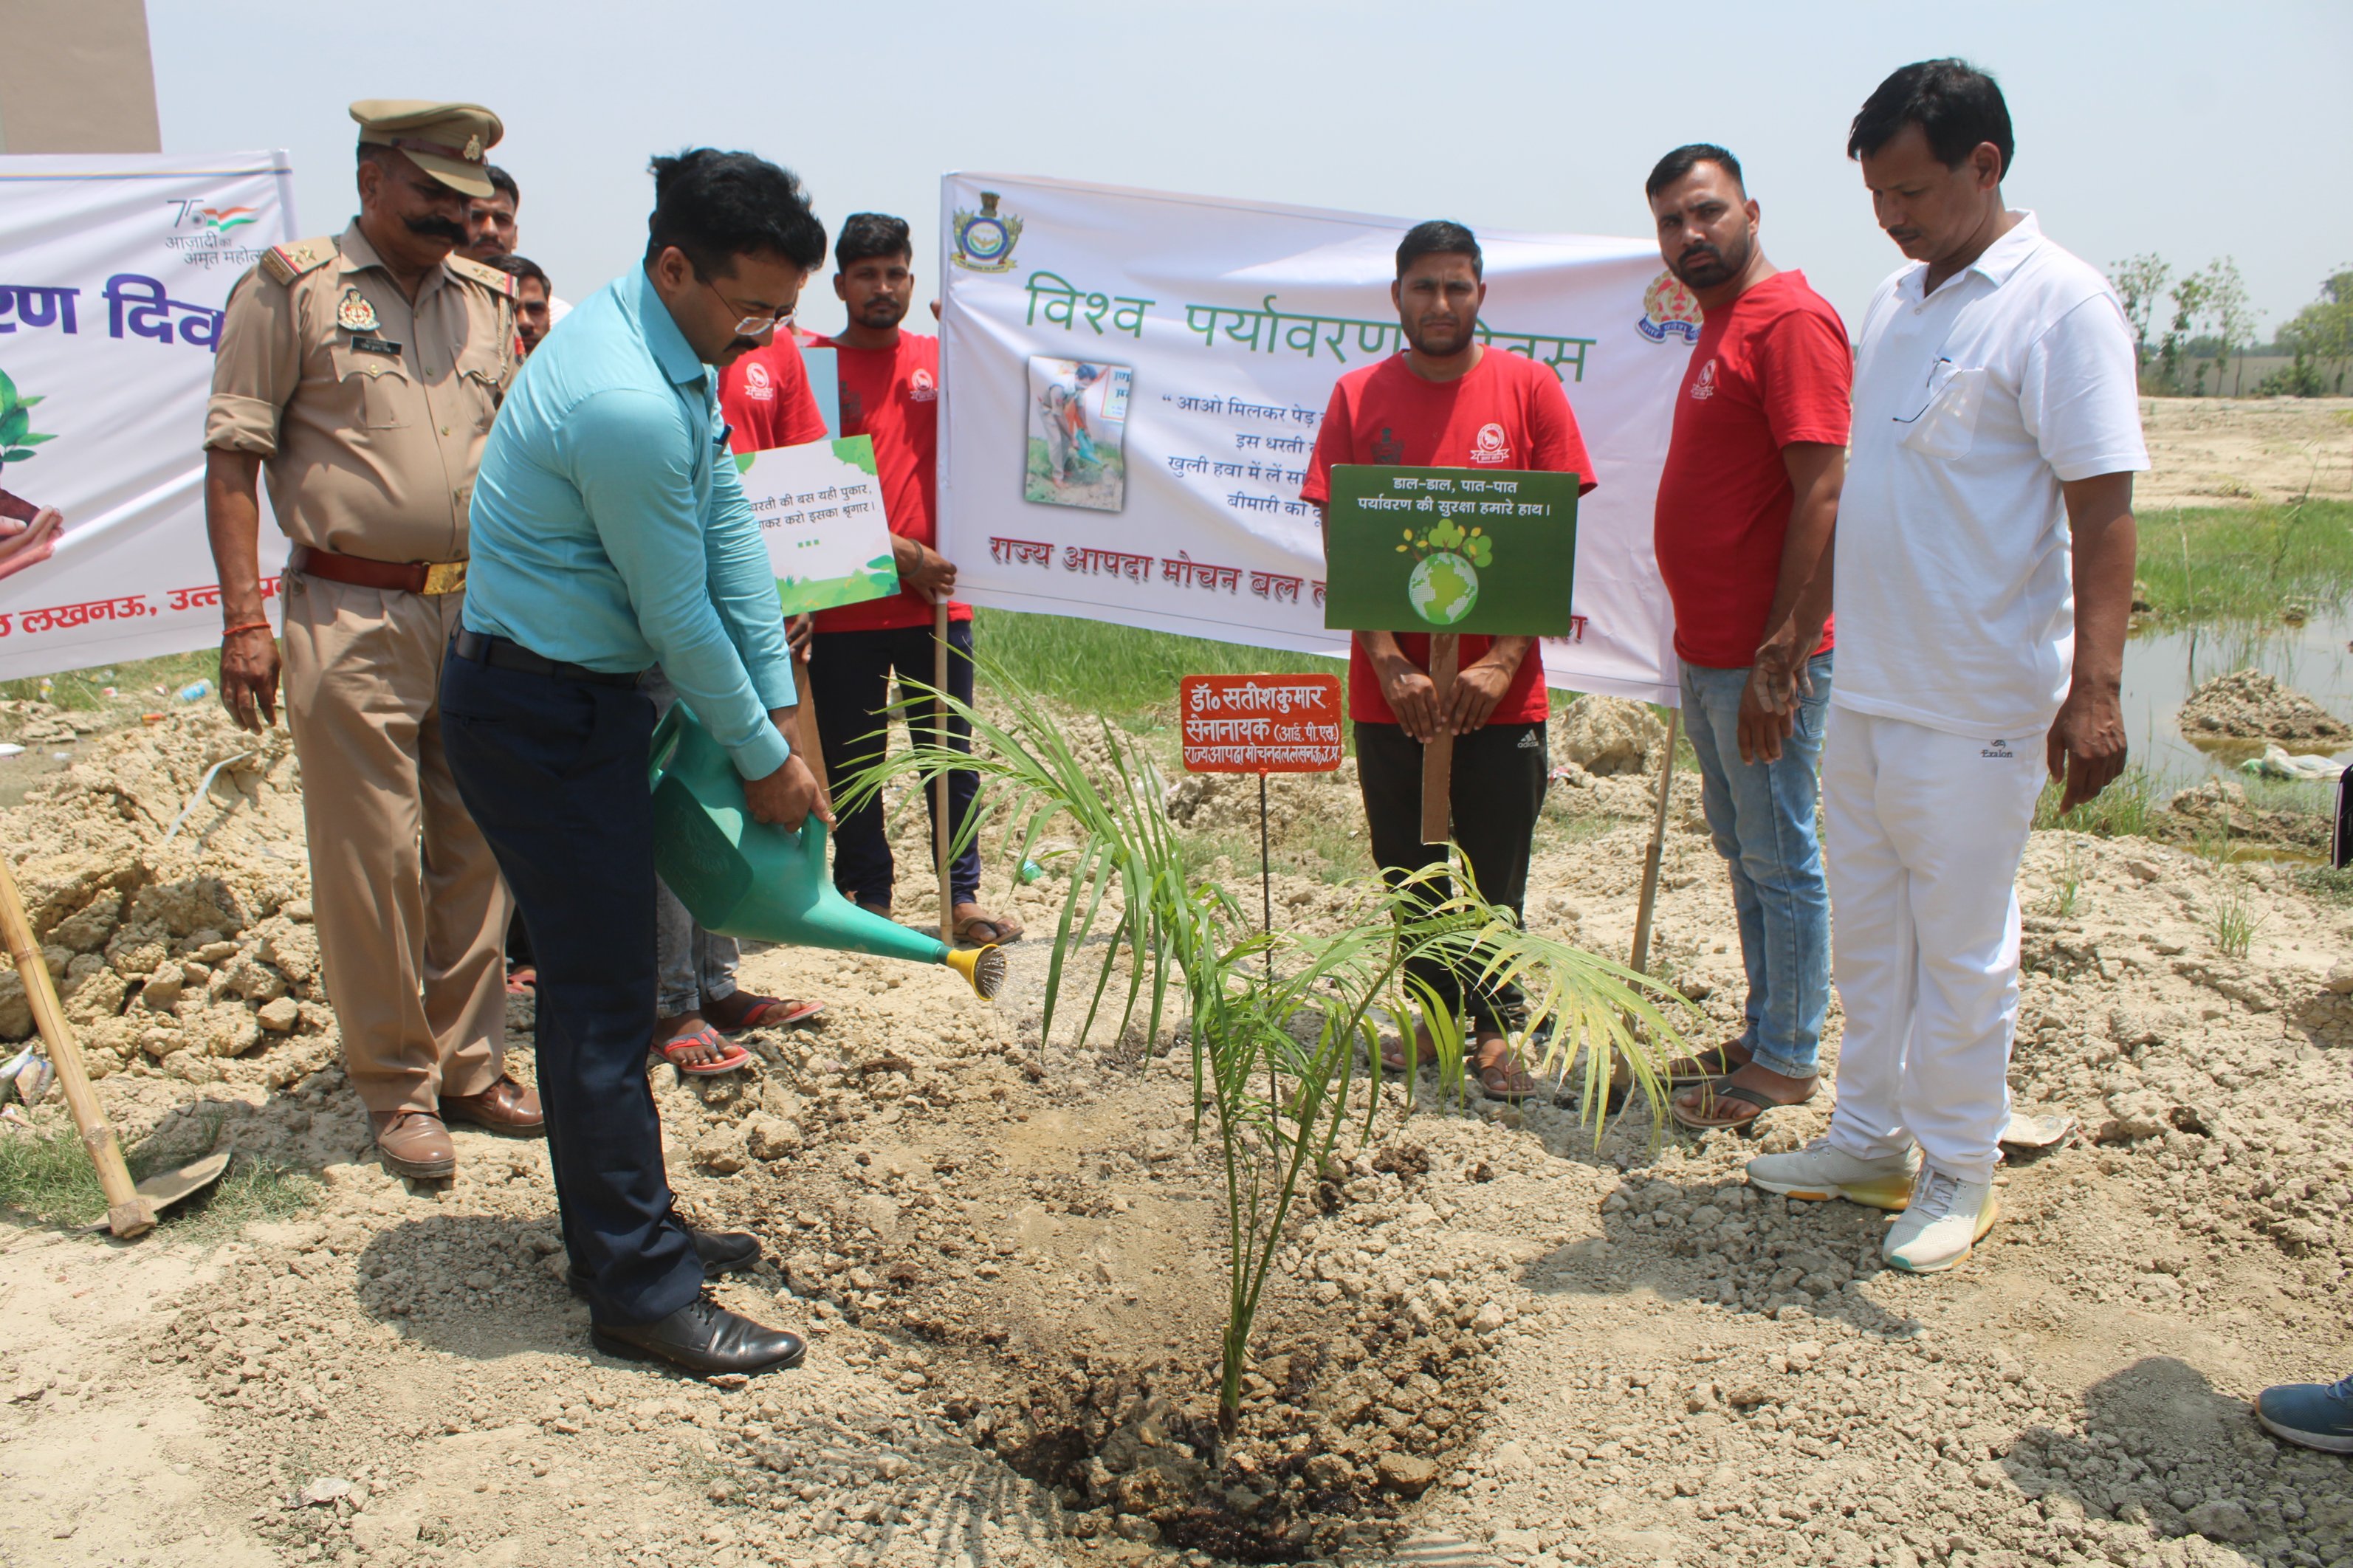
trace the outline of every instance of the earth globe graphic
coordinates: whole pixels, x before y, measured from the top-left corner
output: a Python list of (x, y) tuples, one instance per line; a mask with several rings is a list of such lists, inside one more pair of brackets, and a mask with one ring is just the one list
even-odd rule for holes
[(1448, 551), (1428, 555), (1417, 564), (1408, 583), (1409, 599), (1418, 615), (1431, 625), (1451, 626), (1468, 616), (1475, 605), (1479, 590), (1477, 573), (1467, 558)]

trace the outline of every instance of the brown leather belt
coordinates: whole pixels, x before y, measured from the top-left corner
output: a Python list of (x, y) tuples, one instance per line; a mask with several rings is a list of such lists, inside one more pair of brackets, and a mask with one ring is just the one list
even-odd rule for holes
[(289, 555), (288, 570), (350, 585), (438, 596), (464, 590), (468, 562), (396, 563), (332, 552), (305, 545), (295, 545)]

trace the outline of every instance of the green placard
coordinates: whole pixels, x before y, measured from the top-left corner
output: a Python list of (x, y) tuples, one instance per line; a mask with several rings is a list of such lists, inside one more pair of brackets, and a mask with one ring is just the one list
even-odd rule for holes
[(1344, 465), (1333, 468), (1327, 517), (1327, 628), (1551, 637), (1570, 635), (1578, 474), (1559, 472)]

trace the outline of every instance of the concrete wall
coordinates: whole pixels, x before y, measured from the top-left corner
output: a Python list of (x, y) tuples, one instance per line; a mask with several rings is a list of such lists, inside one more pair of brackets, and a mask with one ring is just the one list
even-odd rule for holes
[(5, 0), (0, 6), (0, 29), (6, 37), (0, 52), (0, 153), (160, 152), (160, 130), (143, 0)]

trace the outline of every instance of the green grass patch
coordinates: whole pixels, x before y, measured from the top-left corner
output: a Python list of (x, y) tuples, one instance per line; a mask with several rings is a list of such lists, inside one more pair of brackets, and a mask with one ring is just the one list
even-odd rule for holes
[(2320, 866), (2299, 868), (2294, 875), (2295, 883), (2300, 889), (2323, 901), (2344, 907), (2353, 907), (2353, 868), (2340, 868)]
[[(69, 1119), (54, 1113), (44, 1115), (34, 1128), (0, 1131), (0, 1207), (23, 1220), (68, 1227), (86, 1227), (104, 1220), (107, 1206), (93, 1166)], [(252, 1222), (287, 1218), (315, 1203), (321, 1192), (315, 1181), (274, 1163), (241, 1156), (215, 1187), (168, 1210), (160, 1224), (177, 1238), (207, 1241), (232, 1236)], [(151, 1138), (125, 1152), (134, 1180), (201, 1158), (218, 1129), (217, 1116)]]
[(2103, 837), (2148, 836), (2164, 812), (2171, 791), (2143, 766), (2131, 765), (2095, 798), (2062, 816), (2058, 808), (2063, 791), (2056, 781), (2046, 781), (2037, 802), (2032, 826), (2038, 830), (2063, 828)]
[(2311, 616), (2328, 613), (2353, 595), (2353, 502), (2307, 499), (2295, 503), (2239, 508), (2189, 508), (2151, 511), (2139, 515), (2137, 574), (2157, 617), (2173, 622), (2233, 616), (2275, 621), (2286, 610)]
[[(138, 692), (143, 707), (153, 710), (174, 700), (176, 692), (199, 679), (218, 683), (218, 649), (209, 649), (64, 672), (49, 677), (0, 681), (0, 699), (47, 701), (61, 709), (92, 710), (106, 704), (102, 689), (111, 686), (124, 693)], [(49, 690), (42, 690), (42, 679), (49, 680)]]
[(976, 610), (976, 641), (982, 658), (999, 665), (1017, 683), (1058, 703), (1122, 721), (1131, 729), (1156, 728), (1174, 722), (1179, 678), (1192, 674), (1292, 673), (1338, 674), (1345, 668), (1342, 660), (1060, 616), (983, 609)]

